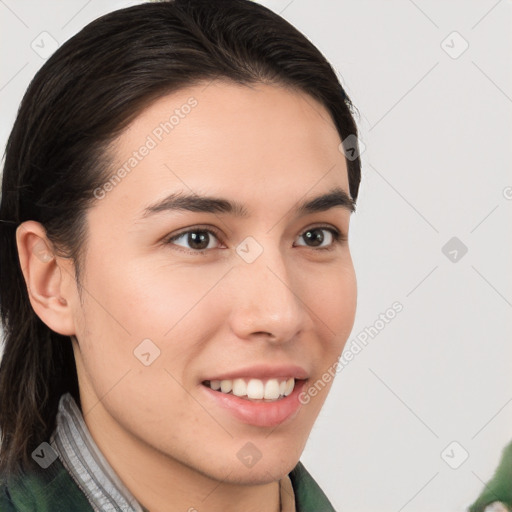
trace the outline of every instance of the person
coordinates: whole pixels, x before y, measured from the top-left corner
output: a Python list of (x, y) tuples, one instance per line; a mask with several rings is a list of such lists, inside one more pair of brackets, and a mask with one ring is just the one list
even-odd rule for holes
[(52, 510), (195, 511), (333, 511), (333, 505), (299, 459), (336, 375), (337, 361), (353, 327), (357, 298), (357, 282), (348, 242), (350, 217), (355, 210), (361, 176), (355, 109), (326, 58), (303, 34), (271, 10), (248, 0), (176, 0), (137, 5), (112, 12), (93, 21), (56, 50), (33, 78), (24, 96), (6, 147), (0, 210), (0, 309), (5, 335), (0, 371), (0, 511)]

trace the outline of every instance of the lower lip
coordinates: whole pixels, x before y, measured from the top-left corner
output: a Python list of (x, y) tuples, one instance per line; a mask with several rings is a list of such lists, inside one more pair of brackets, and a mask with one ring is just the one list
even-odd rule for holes
[(296, 381), (294, 389), (291, 394), (275, 402), (256, 402), (241, 398), (231, 394), (227, 394), (213, 390), (207, 386), (201, 385), (208, 397), (215, 401), (216, 404), (227, 410), (241, 422), (252, 425), (262, 427), (274, 427), (295, 416), (302, 405), (298, 398), (307, 381), (305, 380)]

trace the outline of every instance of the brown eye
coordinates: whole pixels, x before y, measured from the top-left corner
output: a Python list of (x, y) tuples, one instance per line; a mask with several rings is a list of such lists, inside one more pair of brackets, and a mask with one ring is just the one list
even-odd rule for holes
[(217, 239), (217, 237), (213, 231), (204, 229), (193, 229), (179, 234), (172, 237), (167, 240), (166, 243), (178, 245), (196, 251), (203, 251), (209, 249), (216, 248), (211, 245), (212, 240)]
[(338, 231), (332, 228), (322, 227), (315, 227), (307, 230), (299, 237), (306, 241), (306, 244), (297, 244), (300, 245), (305, 245), (309, 247), (323, 249), (331, 249), (336, 243), (340, 242), (342, 237)]

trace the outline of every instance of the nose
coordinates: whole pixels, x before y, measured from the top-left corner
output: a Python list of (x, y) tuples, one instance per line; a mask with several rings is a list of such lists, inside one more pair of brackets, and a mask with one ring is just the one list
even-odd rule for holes
[(233, 281), (232, 307), (230, 309), (230, 322), (232, 331), (241, 339), (249, 339), (259, 336), (270, 336), (269, 341), (276, 343), (283, 343), (294, 339), (305, 328), (308, 317), (307, 309), (300, 296), (296, 281), (293, 277), (290, 267), (286, 262), (278, 249), (265, 248), (260, 256), (251, 263), (240, 261), (230, 276)]

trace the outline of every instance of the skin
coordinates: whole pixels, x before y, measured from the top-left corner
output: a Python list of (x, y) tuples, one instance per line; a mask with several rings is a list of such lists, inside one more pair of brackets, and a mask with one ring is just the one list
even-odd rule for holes
[[(59, 257), (46, 237), (43, 226), (31, 220), (17, 230), (19, 254), (33, 309), (52, 330), (72, 337), (85, 422), (106, 459), (141, 504), (154, 512), (173, 510), (246, 511), (279, 511), (279, 481), (295, 467), (332, 382), (302, 407), (294, 417), (277, 427), (257, 427), (243, 423), (205, 399), (200, 382), (211, 375), (260, 363), (292, 363), (306, 369), (313, 384), (336, 362), (352, 329), (356, 310), (357, 286), (348, 241), (334, 242), (324, 230), (324, 245), (334, 247), (329, 251), (312, 246), (302, 235), (312, 227), (332, 227), (348, 237), (350, 212), (340, 207), (300, 217), (292, 212), (296, 203), (339, 187), (349, 193), (347, 169), (338, 133), (326, 109), (309, 96), (277, 85), (263, 84), (244, 86), (223, 82), (192, 86), (161, 98), (144, 110), (118, 139), (113, 150), (117, 170), (164, 119), (193, 96), (199, 103), (126, 177), (87, 211), (88, 239), (83, 265), (81, 298), (76, 286), (72, 261)], [(251, 215), (244, 219), (223, 213), (171, 211), (139, 219), (145, 207), (177, 190), (223, 197), (243, 203)], [(164, 239), (198, 225), (216, 231), (202, 255), (187, 242), (187, 236), (168, 244)], [(263, 247), (263, 253), (249, 265), (234, 250), (249, 235)], [(149, 366), (143, 365), (133, 352), (148, 337), (161, 352)], [(236, 454), (250, 440), (263, 456), (251, 469), (244, 466)]]

